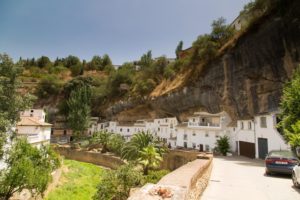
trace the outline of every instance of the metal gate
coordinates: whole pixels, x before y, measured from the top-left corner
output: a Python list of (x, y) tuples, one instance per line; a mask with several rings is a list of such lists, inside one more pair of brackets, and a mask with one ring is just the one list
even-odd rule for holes
[(255, 145), (256, 144), (242, 141), (239, 141), (239, 149), (240, 155), (245, 156), (251, 158), (255, 158)]
[(261, 159), (265, 159), (265, 158), (268, 153), (268, 140), (265, 138), (258, 138), (258, 150), (259, 158)]

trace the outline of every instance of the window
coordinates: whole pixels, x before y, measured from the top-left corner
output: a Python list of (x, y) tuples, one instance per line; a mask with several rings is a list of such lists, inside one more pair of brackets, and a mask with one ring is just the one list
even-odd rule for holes
[(215, 137), (218, 138), (219, 138), (219, 133), (217, 132), (215, 132)]
[(120, 132), (122, 132), (122, 128), (120, 128)]
[(205, 137), (209, 137), (209, 132), (207, 130), (205, 133)]
[[(53, 135), (53, 129), (51, 129), (51, 135)], [(16, 131), (17, 133), (17, 128)]]
[(195, 118), (193, 118), (193, 122), (195, 122)]
[(260, 127), (263, 128), (267, 128), (266, 117), (260, 117)]
[(193, 131), (192, 135), (195, 136), (196, 136), (195, 131)]
[(129, 130), (131, 129), (127, 129), (127, 132), (131, 131)]
[(160, 128), (158, 128), (158, 131), (160, 131)]
[(192, 143), (192, 148), (195, 149), (196, 147), (196, 143)]
[(66, 135), (67, 135), (67, 130), (64, 130), (63, 134)]
[(187, 134), (184, 134), (184, 140), (187, 140)]
[(241, 122), (241, 127), (242, 131), (244, 128), (244, 124), (245, 123)]
[(248, 122), (248, 129), (251, 130), (252, 128), (252, 122), (250, 122), (252, 121)]
[(168, 119), (165, 119), (166, 124), (168, 121)]
[(209, 145), (205, 145), (205, 151), (210, 151), (210, 149)]
[(187, 148), (187, 142), (184, 142), (184, 148)]

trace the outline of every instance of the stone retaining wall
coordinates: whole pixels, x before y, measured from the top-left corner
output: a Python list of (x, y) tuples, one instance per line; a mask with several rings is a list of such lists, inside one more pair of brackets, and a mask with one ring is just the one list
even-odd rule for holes
[[(208, 179), (210, 172), (212, 160), (212, 155), (207, 156), (202, 156), (203, 159), (197, 159), (184, 165), (163, 177), (157, 184), (147, 184), (137, 191), (130, 196), (127, 200), (141, 200), (139, 199), (148, 200), (155, 200), (162, 199), (163, 194), (167, 194), (169, 200), (175, 200), (179, 199), (184, 200), (194, 200), (199, 199), (202, 192), (207, 184)], [(204, 183), (202, 180), (205, 174)]]
[(116, 168), (124, 163), (121, 159), (113, 155), (109, 154), (102, 154), (97, 152), (85, 151), (67, 148), (68, 147), (54, 147), (55, 151), (59, 153), (61, 155), (68, 159), (76, 160), (78, 161), (90, 163), (106, 167), (113, 169), (117, 169)]

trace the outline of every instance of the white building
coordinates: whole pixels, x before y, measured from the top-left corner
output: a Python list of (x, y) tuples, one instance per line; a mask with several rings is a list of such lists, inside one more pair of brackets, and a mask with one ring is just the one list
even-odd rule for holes
[(217, 139), (221, 136), (227, 134), (229, 137), (230, 133), (227, 128), (227, 126), (231, 120), (227, 113), (223, 112), (215, 114), (211, 114), (206, 112), (196, 112), (193, 116), (189, 117), (187, 122), (180, 124), (176, 127), (177, 137), (177, 144), (176, 142), (177, 147), (199, 149), (199, 151), (211, 151), (215, 148)]
[(272, 150), (285, 150), (290, 149), (289, 145), (285, 141), (281, 134), (278, 131), (276, 127), (278, 120), (276, 116), (277, 113), (269, 113), (267, 114), (263, 114), (255, 116), (254, 119), (242, 120), (237, 120), (237, 127), (232, 130), (231, 141), (232, 149), (240, 155), (242, 155), (253, 158), (259, 158), (264, 159), (267, 153)]
[(26, 137), (29, 143), (34, 145), (35, 146), (39, 147), (42, 145), (50, 144), (51, 127), (52, 125), (48, 123), (45, 122), (45, 116), (46, 116), (44, 111), (40, 109), (31, 109), (20, 113), (20, 120), (17, 124), (16, 128), (16, 132), (18, 137)]
[(174, 147), (176, 146), (176, 135), (175, 128), (178, 123), (177, 119), (175, 117), (171, 118), (163, 118), (151, 120), (137, 120), (137, 121), (133, 123), (127, 122), (128, 123), (120, 122), (116, 122), (112, 121), (108, 122), (98, 123), (96, 127), (95, 125), (93, 129), (94, 132), (104, 130), (110, 132), (119, 134), (123, 136), (128, 141), (135, 133), (142, 132), (148, 132), (156, 136), (167, 144), (169, 144)]

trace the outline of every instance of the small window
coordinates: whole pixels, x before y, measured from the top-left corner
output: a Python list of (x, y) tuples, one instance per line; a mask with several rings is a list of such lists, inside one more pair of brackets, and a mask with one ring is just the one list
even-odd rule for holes
[(195, 118), (193, 118), (193, 122), (195, 122)]
[(210, 151), (210, 149), (209, 145), (205, 145), (205, 151)]
[(196, 134), (194, 130), (192, 134), (194, 136), (196, 136)]
[(62, 134), (67, 135), (67, 130), (64, 130), (64, 133)]
[(184, 134), (184, 140), (187, 140), (187, 134)]
[(127, 129), (127, 132), (131, 131), (129, 130), (131, 129)]
[(168, 119), (165, 119), (166, 124), (168, 121)]
[(209, 137), (209, 132), (207, 130), (205, 133), (205, 137)]
[(260, 117), (260, 127), (263, 128), (267, 128), (267, 126), (266, 117)]
[(241, 122), (241, 127), (242, 131), (244, 128), (244, 124), (245, 123)]
[(192, 143), (193, 150), (194, 149), (196, 148), (196, 143)]
[(158, 131), (160, 131), (160, 128), (158, 128)]
[(250, 122), (252, 121), (248, 122), (248, 129), (251, 130), (252, 128), (252, 122)]
[(122, 128), (120, 128), (120, 132), (122, 132)]

